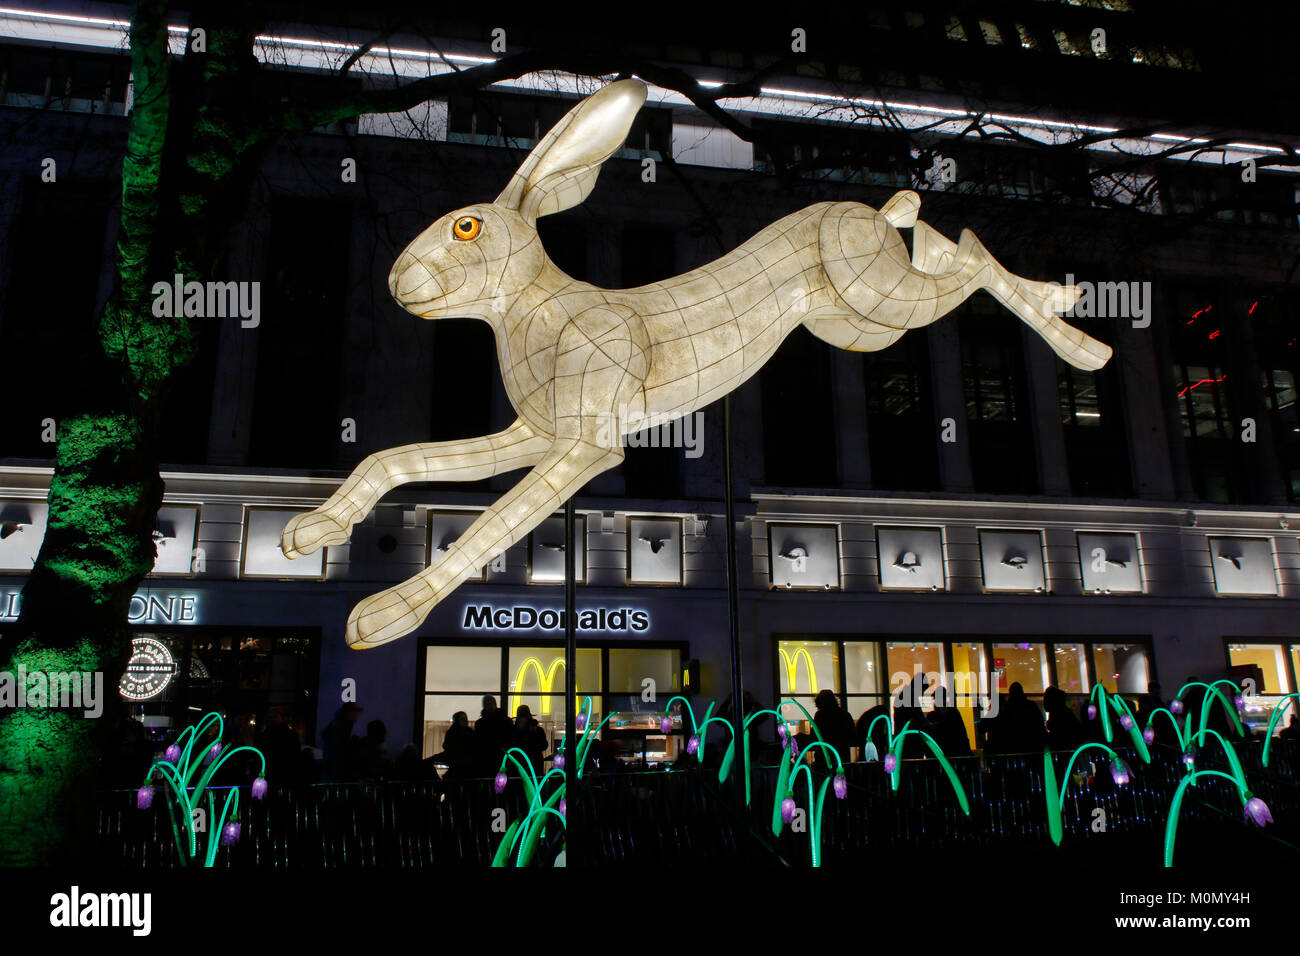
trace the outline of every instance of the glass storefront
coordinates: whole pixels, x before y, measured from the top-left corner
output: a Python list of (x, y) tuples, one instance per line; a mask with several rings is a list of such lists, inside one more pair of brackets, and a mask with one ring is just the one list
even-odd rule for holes
[[(481, 714), (483, 695), (492, 695), (512, 719), (524, 705), (545, 730), (551, 750), (563, 735), (566, 721), (565, 697), (566, 691), (565, 658), (563, 644), (491, 644), (455, 645), (427, 642), (422, 650), (424, 658), (420, 739), (424, 758), (443, 752), (443, 739), (456, 713), (464, 710), (472, 727)], [(601, 737), (614, 741), (620, 759), (657, 763), (676, 755), (676, 740), (659, 732), (659, 721), (666, 701), (681, 690), (685, 645), (609, 645), (578, 647), (575, 689), (580, 704), (589, 695), (592, 699), (591, 722), (596, 726), (612, 711)]]
[(312, 740), (315, 729), (319, 634), (293, 629), (209, 629), (197, 633), (190, 629), (137, 631), (133, 636), (133, 654), (119, 686), (130, 716), (141, 721), (157, 741), (168, 740), (205, 713), (221, 713), (229, 729), (237, 728), (249, 742), (274, 708), (306, 744)]
[[(1243, 721), (1252, 731), (1261, 733), (1266, 731), (1274, 710), (1280, 703), (1284, 710), (1275, 728), (1275, 732), (1285, 728), (1299, 710), (1294, 699), (1281, 703), (1283, 696), (1296, 690), (1296, 676), (1300, 671), (1300, 644), (1230, 642), (1226, 645), (1229, 663), (1234, 670), (1234, 679), (1239, 683), (1249, 680), (1254, 682), (1256, 694), (1243, 694), (1246, 705)], [(1243, 684), (1248, 690), (1250, 685)]]
[[(991, 692), (1006, 694), (1013, 683), (1019, 683), (1028, 697), (1040, 701), (1047, 687), (1054, 686), (1081, 700), (1099, 682), (1115, 693), (1147, 694), (1151, 676), (1149, 647), (1144, 643), (1093, 642), (1082, 638), (1060, 643), (1040, 638), (996, 641), (932, 637), (880, 638), (785, 634), (776, 636), (776, 689), (780, 700), (794, 699), (815, 713), (813, 698), (820, 689), (832, 689), (855, 720), (875, 705), (888, 703), (891, 713), (901, 706), (916, 707), (929, 716), (937, 706), (957, 709), (972, 747), (979, 741), (978, 724)], [(796, 707), (787, 704), (784, 715), (795, 723), (805, 719)]]

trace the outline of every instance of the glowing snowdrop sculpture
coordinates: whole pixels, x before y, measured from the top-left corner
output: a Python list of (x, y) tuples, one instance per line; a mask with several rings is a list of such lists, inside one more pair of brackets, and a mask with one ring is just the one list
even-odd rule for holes
[[(549, 260), (536, 232), (537, 218), (576, 206), (592, 191), (603, 163), (619, 149), (647, 93), (643, 82), (629, 78), (611, 83), (579, 103), (539, 142), (495, 201), (455, 209), (431, 225), (402, 252), (389, 274), (389, 291), (404, 308), (422, 318), (476, 317), (493, 326), (504, 385), (519, 418), (504, 431), (476, 439), (407, 445), (369, 456), (322, 506), (285, 524), (281, 550), (292, 558), (347, 541), (351, 530), (392, 487), (408, 482), (477, 480), (524, 467), (530, 471), (468, 528), (430, 567), (410, 580), (361, 601), (348, 616), (347, 641), (354, 648), (371, 648), (409, 634), (460, 584), (540, 524), (591, 479), (619, 464), (625, 455), (619, 437), (607, 435), (609, 421), (672, 420), (720, 399), (757, 372), (799, 324), (836, 347), (859, 351), (883, 350), (909, 330), (929, 325), (982, 288), (1035, 329), (1064, 360), (1083, 369), (1100, 369), (1112, 351), (1058, 318), (1078, 300), (1078, 288), (1026, 280), (1005, 270), (967, 229), (955, 244), (918, 219), (918, 193), (901, 190), (878, 211), (855, 201), (813, 204), (768, 226), (728, 255), (687, 274), (633, 289), (606, 290), (569, 278)], [(911, 257), (898, 229), (913, 229)]]

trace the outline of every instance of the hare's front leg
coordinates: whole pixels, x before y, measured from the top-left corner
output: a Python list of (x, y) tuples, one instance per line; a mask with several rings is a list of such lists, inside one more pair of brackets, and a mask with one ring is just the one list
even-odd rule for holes
[(287, 523), (282, 533), (282, 550), (290, 559), (310, 553), (322, 546), (345, 543), (351, 526), (364, 518), (384, 494), (400, 484), (423, 481), (472, 481), (537, 464), (551, 444), (550, 436), (540, 436), (520, 420), (502, 432), (476, 439), (406, 445), (367, 456), (332, 496), (317, 509), (296, 516)]
[(624, 452), (617, 429), (610, 433), (609, 418), (630, 402), (643, 385), (648, 369), (648, 349), (643, 330), (629, 328), (624, 315), (603, 308), (583, 313), (566, 326), (557, 348), (554, 382), (556, 438), (544, 457), (519, 483), (485, 511), (431, 567), (402, 584), (365, 599), (354, 608), (347, 622), (347, 643), (354, 648), (371, 648), (403, 636), (417, 628), (432, 609), (461, 583), (532, 530), (596, 476), (622, 462)]

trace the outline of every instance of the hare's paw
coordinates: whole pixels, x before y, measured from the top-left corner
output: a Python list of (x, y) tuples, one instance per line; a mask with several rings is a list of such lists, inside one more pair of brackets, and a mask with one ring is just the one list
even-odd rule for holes
[(408, 634), (419, 626), (425, 616), (411, 607), (395, 587), (364, 599), (353, 608), (346, 625), (346, 642), (352, 649), (368, 649), (390, 642)]
[(350, 524), (343, 524), (329, 512), (318, 510), (295, 515), (285, 526), (282, 532), (281, 550), (288, 558), (294, 558), (309, 554), (324, 546), (343, 544), (348, 540)]

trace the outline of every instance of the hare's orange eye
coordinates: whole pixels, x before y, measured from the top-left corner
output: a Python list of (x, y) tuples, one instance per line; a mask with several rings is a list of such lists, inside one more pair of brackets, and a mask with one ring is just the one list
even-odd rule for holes
[(453, 226), (453, 233), (455, 238), (459, 240), (470, 240), (474, 239), (478, 236), (481, 229), (481, 221), (473, 217), (466, 216), (458, 219)]

